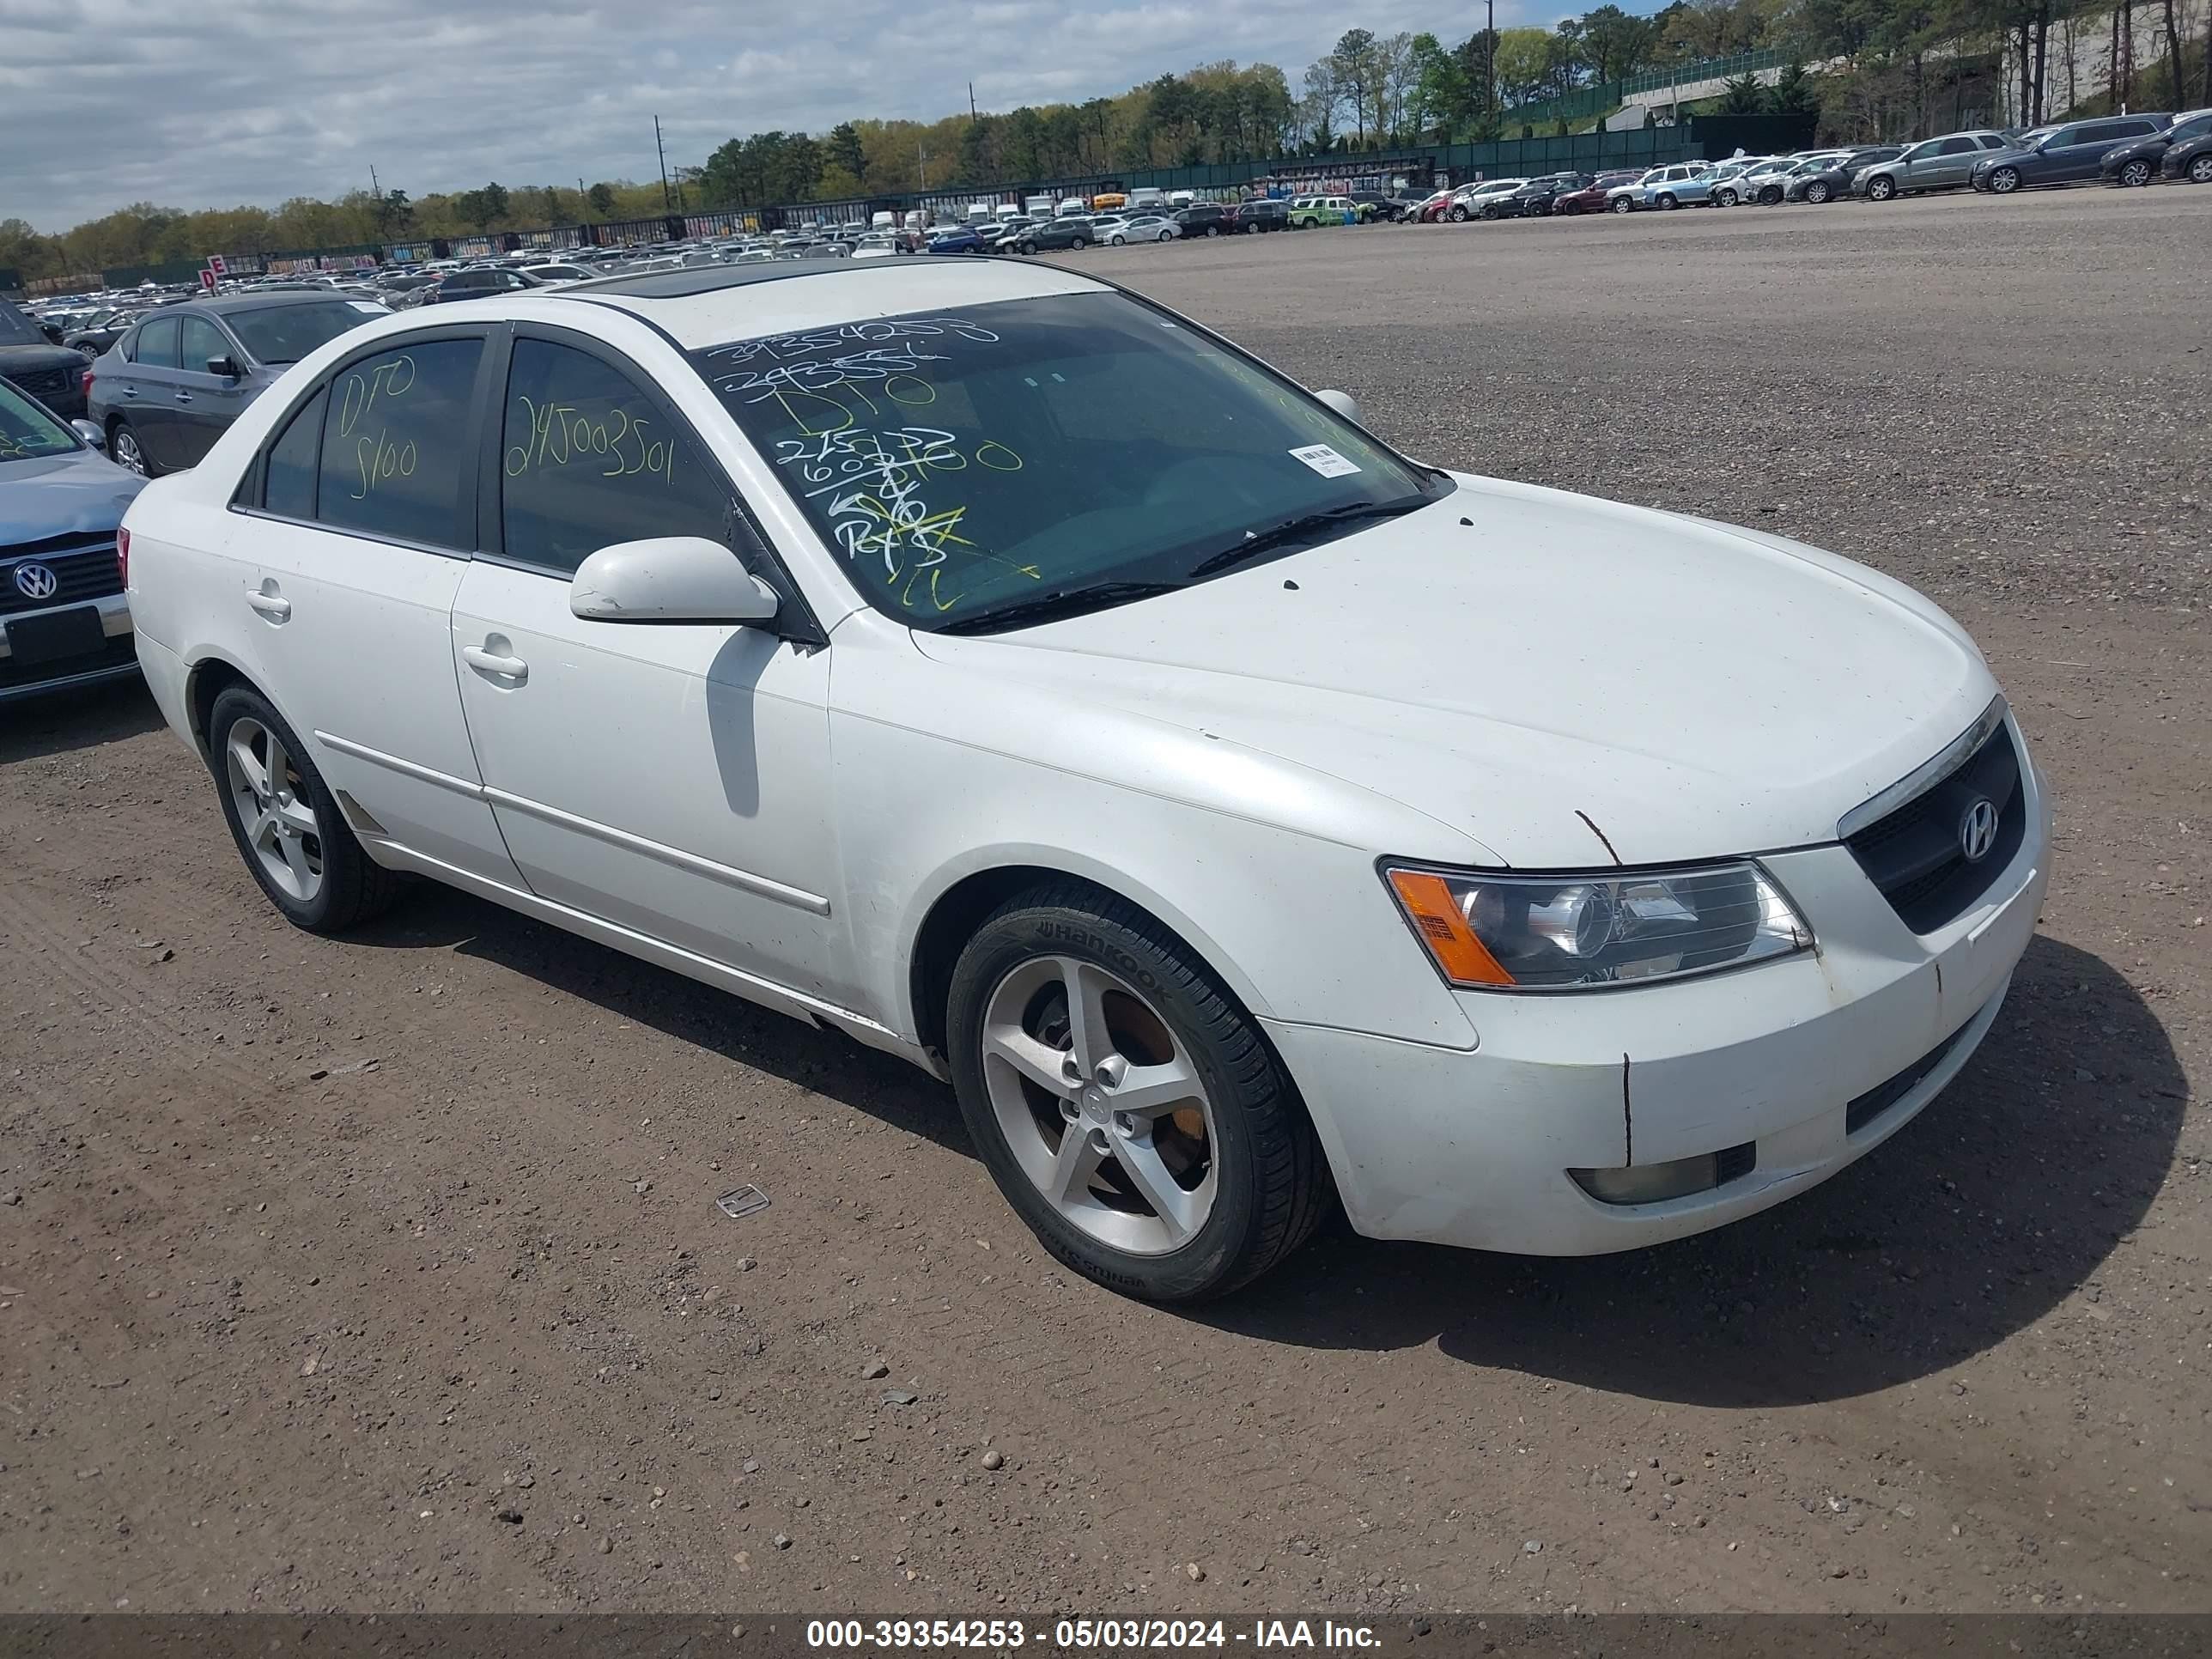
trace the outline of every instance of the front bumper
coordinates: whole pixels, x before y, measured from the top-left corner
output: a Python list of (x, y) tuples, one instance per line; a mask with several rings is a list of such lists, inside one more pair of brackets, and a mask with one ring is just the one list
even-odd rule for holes
[[(105, 645), (99, 651), (55, 659), (33, 665), (16, 664), (6, 627), (49, 612), (19, 612), (0, 618), (0, 702), (65, 690), (80, 689), (137, 674), (138, 664), (131, 647), (132, 624), (126, 595), (117, 593), (76, 603), (97, 607)], [(76, 605), (51, 607), (55, 611), (75, 609)]]
[[(1479, 1044), (1458, 1050), (1271, 1019), (1267, 1031), (1309, 1103), (1352, 1224), (1363, 1234), (1539, 1255), (1588, 1255), (1633, 1248), (1700, 1232), (1770, 1207), (1837, 1173), (1909, 1122), (1958, 1073), (1991, 1025), (2033, 929), (2047, 878), (2050, 818), (2041, 782), (2030, 766), (2024, 774), (2029, 826), (2018, 854), (1984, 898), (1934, 934), (1912, 935), (1840, 844), (1807, 848), (1761, 860), (1814, 926), (1818, 949), (1784, 961), (1671, 985), (1547, 995), (1463, 994)], [(1723, 1153), (1718, 1185), (1681, 1197), (1629, 1205), (1600, 1202), (1576, 1182), (1570, 1170), (1619, 1170)]]

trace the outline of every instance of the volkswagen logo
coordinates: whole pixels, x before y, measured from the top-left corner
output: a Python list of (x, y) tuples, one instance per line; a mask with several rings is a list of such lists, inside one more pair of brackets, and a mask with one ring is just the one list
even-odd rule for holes
[(50, 567), (36, 562), (22, 562), (15, 566), (13, 575), (15, 586), (24, 597), (35, 601), (52, 598), (58, 591), (58, 579)]
[(1958, 832), (1959, 845), (1965, 858), (1969, 863), (1978, 863), (1990, 853), (1996, 839), (1998, 826), (1998, 812), (1993, 803), (1985, 798), (1978, 798), (1967, 809), (1960, 819)]

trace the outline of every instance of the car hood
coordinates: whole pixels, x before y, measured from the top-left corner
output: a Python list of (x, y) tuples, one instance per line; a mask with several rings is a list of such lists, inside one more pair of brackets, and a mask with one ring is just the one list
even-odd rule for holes
[(41, 342), (23, 343), (0, 343), (0, 375), (64, 366), (83, 367), (83, 355), (70, 348)]
[(2040, 159), (2042, 151), (2032, 149), (2007, 149), (2002, 150), (1985, 153), (1975, 161), (1973, 170), (1978, 172), (2004, 163), (2019, 164), (2022, 161)]
[(125, 510), (145, 481), (88, 448), (46, 457), (0, 463), (0, 546), (16, 545), (56, 537), (112, 532), (119, 524)]
[(2154, 158), (2161, 155), (2173, 143), (2165, 133), (2144, 136), (2113, 147), (2103, 155), (2102, 162), (2109, 164), (2147, 155)]
[(1686, 860), (1834, 841), (1839, 817), (1929, 758), (1982, 713), (1996, 688), (1973, 643), (1941, 610), (1900, 585), (1842, 558), (1749, 531), (1502, 481), (1463, 478), (1459, 491), (1429, 507), (1331, 543), (1164, 596), (1001, 635), (917, 635), (921, 651), (1009, 690), (1026, 684), (1073, 707), (1109, 707), (1349, 782), (1423, 813), (1513, 866), (1547, 867)]

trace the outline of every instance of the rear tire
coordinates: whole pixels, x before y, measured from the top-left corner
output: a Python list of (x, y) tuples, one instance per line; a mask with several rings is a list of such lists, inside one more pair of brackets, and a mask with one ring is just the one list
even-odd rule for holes
[(111, 459), (126, 470), (149, 479), (160, 476), (160, 471), (146, 453), (138, 435), (128, 420), (119, 417), (110, 423), (108, 452)]
[[(209, 754), (225, 817), (248, 870), (274, 906), (296, 927), (324, 935), (342, 933), (388, 908), (399, 891), (399, 878), (371, 860), (346, 823), (335, 799), (296, 734), (265, 697), (246, 685), (233, 685), (218, 695), (208, 717)], [(244, 815), (248, 802), (257, 806), (252, 823)]]
[[(1073, 1271), (1123, 1294), (1158, 1302), (1194, 1302), (1224, 1294), (1264, 1273), (1298, 1248), (1318, 1222), (1330, 1189), (1317, 1142), (1293, 1085), (1256, 1028), (1214, 975), (1180, 939), (1133, 906), (1088, 884), (1065, 879), (1013, 897), (984, 922), (960, 955), (948, 992), (948, 1044), (956, 1094), (982, 1160), (1006, 1197), (1050, 1253)], [(1148, 1069), (1188, 1087), (1189, 1093), (1158, 1094), (1143, 1110), (1127, 1114), (1113, 1106), (1116, 1088), (1136, 1085)], [(1079, 1023), (1070, 1005), (1080, 1001), (1091, 1012)]]

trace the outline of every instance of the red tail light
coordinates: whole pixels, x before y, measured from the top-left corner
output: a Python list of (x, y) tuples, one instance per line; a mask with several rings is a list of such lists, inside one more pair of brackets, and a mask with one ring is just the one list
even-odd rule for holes
[(82, 394), (88, 398), (90, 395), (94, 379), (94, 371), (90, 367), (83, 371), (81, 380), (81, 390)]
[(127, 592), (129, 583), (129, 566), (131, 536), (127, 528), (119, 528), (117, 536), (117, 552), (119, 576), (123, 586)]

